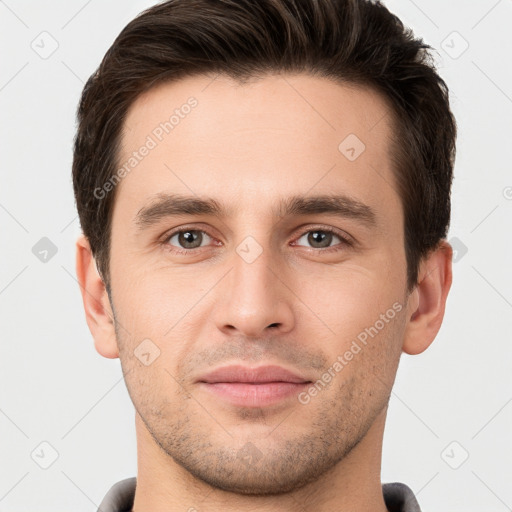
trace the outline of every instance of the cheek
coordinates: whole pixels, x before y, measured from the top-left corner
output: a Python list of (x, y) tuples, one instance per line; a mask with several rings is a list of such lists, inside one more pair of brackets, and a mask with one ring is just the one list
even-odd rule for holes
[[(137, 389), (144, 390), (144, 395), (161, 396), (172, 401), (172, 394), (180, 389), (175, 379), (179, 379), (178, 370), (179, 363), (191, 351), (197, 350), (196, 343), (199, 338), (199, 331), (203, 328), (206, 317), (201, 299), (207, 293), (209, 288), (199, 280), (178, 273), (165, 275), (155, 272), (136, 273), (127, 273), (125, 279), (119, 279), (115, 285), (118, 298), (114, 298), (116, 309), (116, 317), (123, 328), (118, 328), (118, 338), (120, 349), (120, 358), (124, 368), (133, 370), (127, 378), (133, 386), (134, 392), (138, 393)], [(210, 287), (216, 282), (212, 277)], [(146, 367), (149, 358), (152, 362)], [(139, 400), (145, 400), (142, 395)]]
[(332, 270), (327, 273), (307, 274), (306, 278), (301, 278), (298, 296), (304, 303), (310, 307), (312, 312), (325, 322), (336, 334), (341, 335), (349, 329), (358, 327), (363, 328), (373, 323), (379, 319), (379, 315), (385, 313), (397, 301), (401, 303), (403, 299), (402, 288), (403, 276), (393, 278), (392, 269), (387, 272), (383, 271), (382, 267), (376, 271), (366, 268), (348, 264), (337, 270)]
[(387, 386), (399, 359), (403, 334), (404, 298), (399, 291), (402, 281), (398, 279), (383, 279), (384, 273), (345, 268), (343, 272), (328, 279), (309, 278), (303, 284), (301, 297), (315, 314), (308, 313), (300, 317), (302, 324), (297, 326), (300, 332), (312, 334), (312, 326), (323, 331), (321, 349), (326, 355), (331, 366), (338, 360), (337, 368), (341, 371), (335, 374), (344, 376), (334, 380), (341, 386), (346, 379), (352, 377), (365, 376), (359, 385), (371, 392), (371, 386)]
[(126, 271), (123, 277), (119, 276), (114, 282), (114, 275), (112, 281), (116, 295), (114, 299), (119, 308), (121, 323), (123, 318), (128, 331), (139, 336), (162, 339), (179, 323), (181, 318), (185, 317), (208, 289), (196, 276), (186, 276), (178, 271), (171, 273), (131, 271)]

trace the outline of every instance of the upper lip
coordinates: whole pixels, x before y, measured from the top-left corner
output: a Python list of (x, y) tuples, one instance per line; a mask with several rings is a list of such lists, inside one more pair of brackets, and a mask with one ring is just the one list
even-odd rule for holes
[(260, 366), (255, 368), (239, 365), (231, 365), (219, 368), (198, 378), (198, 382), (215, 383), (237, 382), (242, 383), (261, 383), (280, 382), (305, 383), (310, 381), (282, 367), (275, 365)]

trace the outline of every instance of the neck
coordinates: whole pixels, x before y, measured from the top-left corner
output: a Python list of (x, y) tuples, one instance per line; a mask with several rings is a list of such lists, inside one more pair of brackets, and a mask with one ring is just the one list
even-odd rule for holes
[(383, 434), (386, 412), (386, 408), (381, 411), (363, 439), (337, 465), (314, 481), (298, 489), (279, 495), (245, 495), (228, 492), (214, 488), (194, 477), (159, 447), (150, 434), (140, 416), (136, 413), (137, 454), (138, 464), (137, 484), (134, 501), (133, 512), (176, 512), (180, 511), (195, 512), (238, 512), (242, 510), (252, 510), (260, 512), (295, 512), (298, 508), (305, 512), (349, 512), (387, 512), (383, 497), (380, 478)]

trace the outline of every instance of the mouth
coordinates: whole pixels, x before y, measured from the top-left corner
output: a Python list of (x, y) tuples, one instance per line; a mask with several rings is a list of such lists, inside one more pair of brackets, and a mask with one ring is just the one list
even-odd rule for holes
[(206, 391), (236, 406), (243, 407), (261, 407), (273, 404), (295, 396), (312, 383), (310, 380), (279, 366), (264, 366), (253, 368), (237, 365), (219, 368), (197, 379), (197, 383)]

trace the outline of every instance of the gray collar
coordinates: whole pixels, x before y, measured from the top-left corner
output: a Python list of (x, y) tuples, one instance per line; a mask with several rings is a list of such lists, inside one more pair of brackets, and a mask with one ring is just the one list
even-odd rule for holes
[[(131, 477), (118, 482), (112, 486), (102, 501), (97, 512), (131, 512), (133, 505), (136, 483), (136, 477)], [(413, 492), (407, 485), (399, 482), (382, 484), (383, 495), (386, 506), (389, 512), (421, 512), (419, 505)]]

